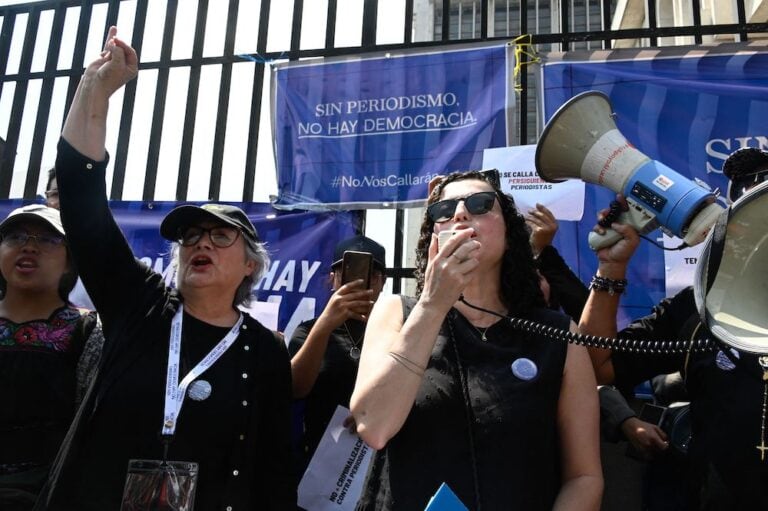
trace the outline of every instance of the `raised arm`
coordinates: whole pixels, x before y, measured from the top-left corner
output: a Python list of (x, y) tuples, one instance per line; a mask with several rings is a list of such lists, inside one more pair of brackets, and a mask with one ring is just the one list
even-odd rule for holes
[(59, 188), (61, 215), (76, 265), (88, 292), (107, 328), (115, 316), (125, 314), (127, 304), (138, 304), (138, 294), (144, 292), (149, 274), (148, 270), (135, 261), (132, 251), (113, 218), (108, 205), (105, 177), (108, 160), (104, 145), (109, 97), (116, 90), (136, 75), (137, 59), (135, 51), (116, 37), (116, 29), (111, 27), (103, 53), (87, 67), (78, 87), (66, 120), (58, 149), (56, 165)]
[(105, 157), (106, 118), (111, 95), (125, 84), (136, 77), (138, 70), (138, 58), (134, 49), (117, 37), (117, 28), (113, 26), (109, 30), (102, 54), (86, 68), (78, 86), (63, 129), (62, 136), (71, 146), (84, 156), (96, 161), (102, 161)]
[(357, 424), (357, 431), (366, 443), (375, 449), (381, 449), (402, 427), (411, 409), (428, 363), (443, 320), (469, 281), (471, 272), (478, 264), (473, 255), (479, 246), (478, 241), (468, 241), (473, 229), (467, 229), (449, 239), (439, 254), (437, 248), (437, 237), (433, 235), (425, 277), (424, 289), (409, 316), (404, 321), (400, 296), (383, 297), (378, 300), (368, 322), (356, 384), (351, 400), (351, 410)]
[[(616, 321), (621, 293), (616, 293), (605, 290), (592, 289), (583, 310), (578, 328), (581, 333), (606, 337), (615, 337), (617, 333), (617, 325)], [(631, 226), (615, 223), (610, 226), (624, 237), (615, 244), (598, 251), (599, 266), (596, 275), (605, 279), (616, 280), (625, 279), (628, 262), (639, 243), (639, 236)], [(589, 352), (598, 382), (602, 384), (612, 383), (615, 377), (611, 357), (611, 351), (602, 349), (590, 348)]]

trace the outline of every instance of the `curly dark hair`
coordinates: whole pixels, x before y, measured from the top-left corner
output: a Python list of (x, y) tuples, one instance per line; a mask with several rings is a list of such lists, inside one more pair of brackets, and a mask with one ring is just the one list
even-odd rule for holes
[(725, 160), (722, 168), (723, 174), (731, 180), (738, 179), (768, 170), (768, 153), (756, 148), (741, 148), (733, 153)]
[[(524, 219), (518, 212), (512, 198), (500, 190), (498, 171), (474, 171), (454, 172), (445, 177), (434, 187), (427, 201), (428, 205), (438, 201), (446, 185), (453, 182), (465, 180), (478, 180), (488, 183), (496, 193), (506, 227), (506, 250), (502, 259), (501, 274), (500, 299), (512, 316), (520, 316), (535, 308), (547, 307), (539, 285), (539, 280), (529, 240), (529, 231)], [(435, 223), (430, 219), (425, 210), (416, 252), (416, 265), (415, 276), (417, 280), (416, 294), (420, 295), (423, 289), (428, 256), (428, 251)]]

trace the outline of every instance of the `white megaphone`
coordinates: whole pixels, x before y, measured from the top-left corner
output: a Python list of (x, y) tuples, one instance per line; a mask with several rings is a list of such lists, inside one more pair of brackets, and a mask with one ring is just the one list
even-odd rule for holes
[[(682, 238), (686, 245), (692, 246), (702, 242), (722, 211), (722, 207), (714, 202), (717, 197), (713, 193), (657, 161), (653, 160), (633, 147), (616, 127), (610, 102), (606, 95), (597, 91), (590, 91), (575, 96), (559, 108), (544, 129), (537, 146), (535, 164), (539, 176), (546, 181), (558, 182), (571, 177), (607, 187), (617, 193), (623, 194), (629, 205), (629, 211), (622, 213), (618, 221), (634, 226), (643, 235), (660, 226), (666, 233)], [(593, 231), (589, 236), (589, 245), (594, 251), (617, 242), (622, 236), (608, 228), (603, 236)]]

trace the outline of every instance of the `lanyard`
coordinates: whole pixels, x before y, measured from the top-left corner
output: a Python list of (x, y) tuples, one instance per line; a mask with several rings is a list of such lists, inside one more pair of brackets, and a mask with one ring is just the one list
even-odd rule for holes
[(183, 312), (183, 305), (180, 305), (172, 321), (170, 336), (165, 396), (164, 419), (162, 431), (162, 435), (173, 435), (175, 431), (178, 417), (180, 413), (188, 385), (202, 374), (218, 360), (236, 340), (243, 321), (242, 312), (236, 323), (219, 343), (177, 384), (179, 376), (179, 366)]

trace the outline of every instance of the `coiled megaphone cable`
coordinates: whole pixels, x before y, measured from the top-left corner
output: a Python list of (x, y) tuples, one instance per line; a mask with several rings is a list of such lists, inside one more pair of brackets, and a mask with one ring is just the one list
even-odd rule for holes
[(471, 304), (461, 295), (458, 300), (469, 307), (509, 321), (514, 329), (545, 337), (554, 341), (564, 341), (569, 343), (588, 347), (613, 350), (618, 352), (657, 355), (684, 354), (690, 351), (704, 352), (713, 351), (718, 348), (717, 343), (710, 339), (686, 340), (621, 339), (582, 334), (561, 329), (529, 320), (505, 316), (496, 312)]

